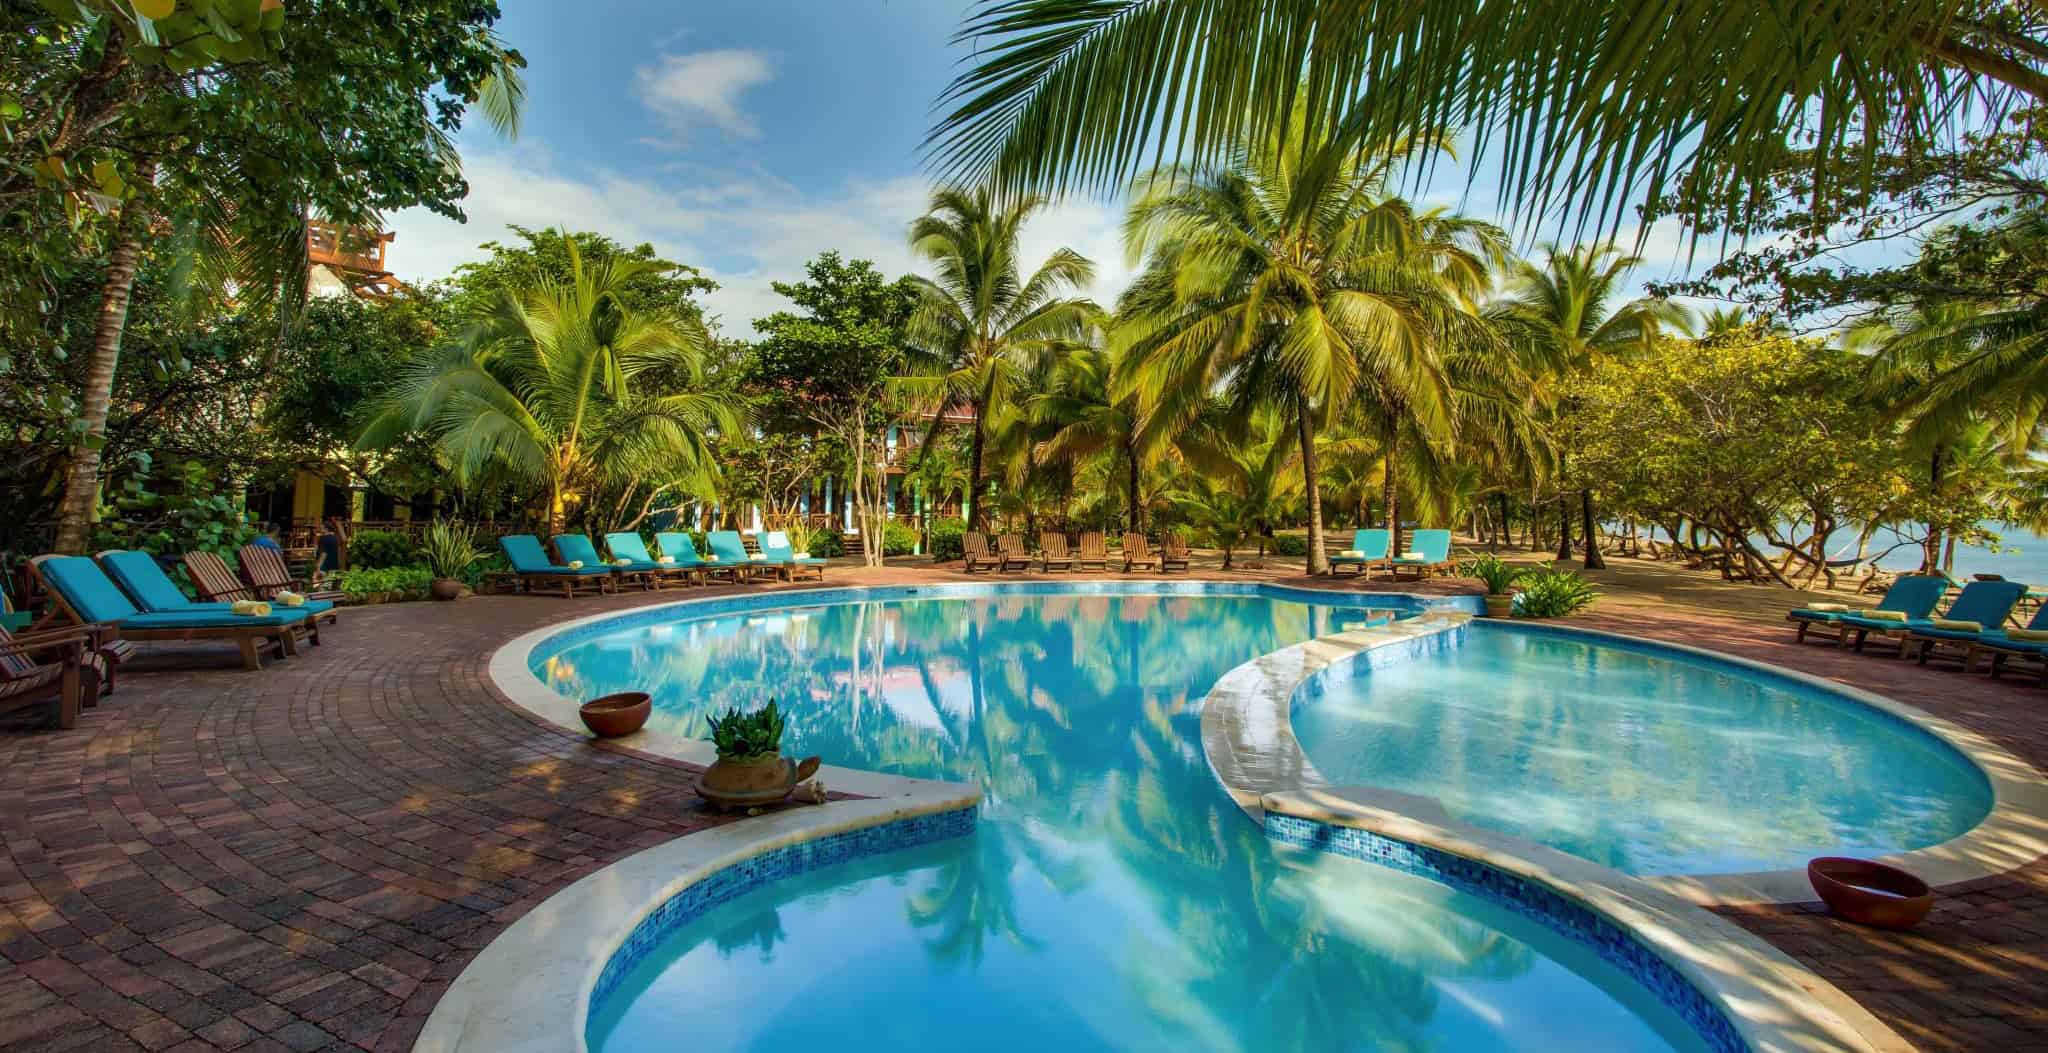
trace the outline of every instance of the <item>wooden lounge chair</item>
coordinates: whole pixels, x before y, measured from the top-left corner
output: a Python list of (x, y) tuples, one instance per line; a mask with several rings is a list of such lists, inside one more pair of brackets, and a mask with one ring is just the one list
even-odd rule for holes
[(1160, 565), (1160, 560), (1152, 552), (1144, 534), (1137, 532), (1126, 532), (1123, 536), (1123, 572), (1128, 573), (1135, 568), (1146, 567), (1157, 569)]
[(237, 552), (243, 576), (253, 590), (257, 599), (271, 600), (284, 591), (292, 591), (310, 600), (338, 603), (347, 597), (338, 587), (324, 587), (321, 581), (296, 577), (291, 572), (282, 551), (269, 545), (251, 543), (240, 547)]
[[(184, 554), (182, 562), (204, 601), (231, 603), (243, 600), (274, 601), (279, 594), (288, 590), (280, 588), (262, 589), (236, 576), (219, 555), (208, 552), (192, 551)], [(344, 594), (337, 591), (311, 594), (299, 594), (307, 599), (298, 609), (307, 610), (316, 632), (319, 621), (335, 624), (338, 618), (333, 608)], [(278, 567), (282, 570), (282, 560), (278, 559)]]
[(1097, 569), (1106, 570), (1108, 559), (1104, 535), (1100, 532), (1088, 531), (1080, 533), (1078, 553), (1075, 558), (1075, 564), (1080, 569), (1088, 569), (1091, 565)]
[(2024, 583), (2001, 581), (1978, 581), (1967, 584), (1940, 618), (1883, 618), (1874, 611), (1851, 613), (1841, 619), (1843, 630), (1842, 647), (1853, 643), (1854, 650), (1861, 653), (1872, 635), (1897, 644), (1896, 657), (1906, 657), (1916, 633), (1932, 630), (1965, 631), (1957, 626), (1942, 623), (1976, 623), (1975, 633), (2002, 626), (2009, 612), (2028, 588)]
[(95, 705), (100, 694), (105, 660), (95, 652), (96, 635), (90, 626), (76, 626), (16, 635), (0, 628), (0, 714), (52, 703), (55, 726), (64, 729), (75, 728), (83, 707)]
[(1188, 571), (1190, 566), (1188, 542), (1176, 533), (1169, 531), (1162, 537), (1162, 549), (1159, 557), (1161, 573), (1169, 573), (1177, 569), (1184, 573)]
[(746, 568), (740, 566), (724, 565), (706, 560), (700, 556), (690, 535), (679, 531), (667, 531), (656, 533), (656, 542), (663, 556), (672, 558), (676, 565), (688, 567), (698, 573), (700, 582), (707, 582), (712, 577), (722, 577), (734, 584), (740, 584), (744, 579)]
[(31, 569), (54, 599), (57, 610), (75, 625), (111, 624), (128, 640), (217, 640), (237, 643), (247, 669), (261, 669), (261, 658), (273, 654), (281, 657), (297, 653), (296, 634), (307, 622), (306, 615), (296, 612), (254, 616), (235, 615), (213, 607), (194, 611), (142, 612), (91, 557), (44, 555), (31, 558)]
[(1395, 577), (1400, 577), (1403, 571), (1410, 571), (1418, 581), (1455, 566), (1449, 555), (1451, 535), (1448, 529), (1417, 529), (1413, 534), (1410, 543), (1413, 547), (1406, 553), (1397, 555), (1386, 562)]
[(1354, 531), (1351, 548), (1330, 556), (1328, 573), (1332, 576), (1337, 576), (1339, 569), (1345, 567), (1354, 567), (1357, 574), (1369, 577), (1373, 569), (1389, 565), (1390, 532), (1385, 528), (1365, 528)]
[(613, 576), (613, 590), (618, 591), (628, 584), (638, 583), (644, 591), (652, 591), (656, 586), (653, 575), (654, 562), (620, 564), (600, 556), (590, 538), (584, 534), (564, 534), (553, 537), (553, 543), (558, 557), (563, 564), (581, 563), (584, 567), (599, 566), (607, 568)]
[(1063, 533), (1045, 532), (1040, 535), (1040, 557), (1042, 570), (1049, 572), (1056, 566), (1071, 572), (1076, 561), (1070, 552), (1067, 538)]
[[(232, 603), (195, 602), (187, 598), (182, 590), (165, 572), (155, 557), (143, 552), (128, 550), (108, 550), (96, 557), (103, 570), (129, 597), (142, 613), (231, 614)], [(298, 615), (298, 623), (293, 626), (295, 637), (308, 638), (313, 645), (320, 644), (319, 625), (322, 620), (333, 623), (332, 604), (324, 601), (304, 601), (292, 607), (272, 602), (273, 614)]]
[[(1898, 612), (1908, 620), (1927, 619), (1944, 594), (1947, 586), (1946, 578), (1929, 575), (1908, 575), (1897, 577), (1886, 590), (1875, 610)], [(1837, 611), (1831, 609), (1797, 608), (1788, 612), (1787, 619), (1797, 626), (1795, 642), (1803, 642), (1810, 638), (1825, 640), (1840, 646), (1845, 630), (1842, 623), (1848, 615), (1867, 612), (1850, 609)]]
[(1002, 565), (1001, 558), (990, 551), (987, 538), (979, 532), (969, 531), (962, 535), (964, 567), (966, 573), (975, 573), (981, 567), (1000, 569)]
[(530, 592), (559, 588), (564, 598), (574, 598), (578, 591), (603, 593), (609, 591), (614, 577), (610, 568), (605, 566), (575, 568), (556, 564), (549, 559), (538, 538), (528, 533), (500, 537), (500, 546), (523, 588)]
[(738, 568), (736, 582), (756, 578), (781, 576), (784, 568), (778, 561), (770, 559), (766, 553), (749, 553), (745, 546), (745, 538), (736, 530), (718, 530), (708, 532), (706, 536), (707, 547), (711, 549), (711, 560), (720, 564)]
[(1013, 569), (1028, 570), (1032, 561), (1021, 536), (1013, 534), (1004, 534), (997, 537), (997, 565), (999, 571), (1007, 572)]
[(643, 538), (636, 532), (609, 532), (605, 537), (607, 550), (614, 559), (614, 565), (618, 559), (629, 560), (632, 566), (639, 568), (654, 589), (671, 586), (686, 586), (702, 580), (702, 573), (696, 566), (694, 548), (691, 553), (692, 562), (687, 565), (673, 558), (664, 564), (650, 553)]
[(786, 580), (794, 581), (798, 573), (810, 571), (819, 582), (824, 581), (824, 570), (828, 563), (827, 559), (796, 553), (785, 532), (778, 530), (764, 532), (760, 540), (761, 549), (770, 562), (777, 564)]
[[(1999, 672), (1999, 657), (2034, 657), (2048, 640), (2014, 638), (2005, 625), (1986, 625), (1978, 631), (1943, 628), (1932, 624), (1908, 629), (1903, 649), (1915, 653), (1919, 664), (1925, 665), (1932, 659), (1958, 662), (1965, 673), (1973, 671), (1977, 656), (1981, 654), (1988, 658), (1994, 674)], [(2017, 630), (2030, 637), (2048, 631), (2048, 605), (2035, 610), (2029, 622)]]

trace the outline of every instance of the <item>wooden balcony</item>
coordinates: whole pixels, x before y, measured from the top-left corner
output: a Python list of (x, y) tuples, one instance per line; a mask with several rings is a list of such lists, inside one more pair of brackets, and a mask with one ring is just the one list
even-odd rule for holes
[(388, 233), (360, 231), (343, 232), (324, 223), (315, 222), (308, 224), (307, 241), (308, 258), (311, 262), (355, 275), (384, 277), (389, 275), (386, 265), (386, 248), (395, 235)]

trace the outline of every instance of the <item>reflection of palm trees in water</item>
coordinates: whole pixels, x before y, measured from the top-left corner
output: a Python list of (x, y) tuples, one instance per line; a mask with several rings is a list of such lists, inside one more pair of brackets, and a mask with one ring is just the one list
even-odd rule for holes
[(758, 950), (760, 962), (773, 961), (775, 948), (786, 938), (778, 911), (772, 907), (761, 911), (736, 924), (718, 929), (713, 938), (721, 957), (730, 958), (735, 952), (750, 947)]

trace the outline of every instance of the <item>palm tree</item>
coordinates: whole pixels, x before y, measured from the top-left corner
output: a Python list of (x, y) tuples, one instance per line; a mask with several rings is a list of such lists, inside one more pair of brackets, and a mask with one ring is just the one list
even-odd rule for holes
[(714, 431), (739, 432), (742, 423), (724, 400), (692, 391), (653, 393), (633, 390), (633, 379), (650, 374), (693, 387), (699, 383), (710, 335), (692, 318), (631, 312), (619, 300), (626, 283), (659, 264), (618, 258), (587, 262), (566, 232), (570, 269), (568, 282), (541, 279), (529, 288), (504, 290), (494, 311), (465, 340), (423, 357), (401, 377), (358, 441), (365, 449), (386, 446), (413, 430), (433, 435), (462, 483), (494, 468), (547, 490), (550, 532), (564, 529), (568, 503), (599, 480), (632, 480), (659, 486), (700, 488), (715, 473), (709, 443)]
[(1263, 406), (1279, 409), (1296, 428), (1308, 514), (1310, 574), (1325, 567), (1316, 433), (1342, 414), (1355, 397), (1366, 397), (1395, 419), (1420, 419), (1436, 429), (1447, 420), (1450, 398), (1438, 342), (1459, 310), (1460, 285), (1485, 270), (1483, 259), (1499, 252), (1497, 230), (1432, 213), (1418, 215), (1406, 201), (1384, 193), (1388, 169), (1406, 150), (1359, 151), (1338, 143), (1309, 140), (1298, 122), (1288, 134), (1255, 144), (1216, 168), (1165, 168), (1139, 183), (1125, 232), (1133, 256), (1148, 255), (1146, 267), (1120, 304), (1118, 338), (1128, 345), (1124, 382), (1141, 391), (1145, 414), (1141, 443), (1184, 427), (1218, 390), (1242, 417)]
[[(1519, 263), (1506, 296), (1490, 308), (1497, 323), (1515, 333), (1545, 371), (1558, 378), (1598, 371), (1615, 360), (1648, 352), (1666, 327), (1685, 328), (1691, 320), (1683, 309), (1662, 298), (1643, 297), (1616, 306), (1613, 302), (1640, 258), (1626, 255), (1610, 243), (1563, 250), (1551, 246), (1542, 268), (1526, 261)], [(1598, 546), (1591, 486), (1579, 488), (1586, 569), (1604, 568)], [(1559, 558), (1570, 558), (1569, 519), (1563, 517)], [(1569, 418), (1572, 403), (1569, 397), (1553, 401), (1553, 416)]]
[(1050, 432), (1038, 448), (1041, 459), (1074, 463), (1107, 456), (1124, 477), (1126, 529), (1143, 531), (1141, 484), (1143, 471), (1150, 458), (1139, 447), (1138, 409), (1134, 395), (1117, 396), (1112, 393), (1117, 358), (1109, 351), (1091, 348), (1071, 353), (1060, 362), (1049, 389), (1029, 400), (1032, 419)]
[(1093, 282), (1093, 263), (1068, 248), (1057, 249), (1027, 279), (1019, 268), (1018, 239), (1022, 225), (1045, 203), (1035, 196), (1000, 203), (989, 190), (940, 189), (933, 194), (928, 213), (910, 226), (911, 248), (934, 266), (935, 277), (914, 277), (921, 299), (906, 331), (920, 375), (903, 379), (906, 388), (935, 396), (938, 406), (925, 442), (929, 449), (949, 410), (967, 410), (974, 416), (965, 505), (970, 529), (980, 529), (986, 520), (981, 496), (984, 450), (992, 414), (1014, 412), (1012, 395), (1024, 375), (1043, 358), (1086, 345), (1101, 312), (1091, 300), (1066, 294)]

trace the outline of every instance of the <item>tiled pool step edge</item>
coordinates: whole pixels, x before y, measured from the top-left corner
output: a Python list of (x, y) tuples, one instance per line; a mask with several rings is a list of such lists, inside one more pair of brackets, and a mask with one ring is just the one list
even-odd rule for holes
[(972, 831), (981, 791), (962, 784), (920, 781), (903, 793), (889, 798), (841, 800), (814, 807), (793, 807), (681, 837), (643, 851), (589, 875), (543, 901), (486, 946), (436, 1004), (413, 1049), (417, 1053), (585, 1053), (589, 1013), (602, 995), (673, 930), (727, 900), (816, 868), (966, 834)]
[(1259, 803), (1268, 838), (1298, 847), (1334, 853), (1428, 878), (1516, 912), (1588, 948), (1632, 976), (1692, 1025), (1715, 1053), (1904, 1053), (1914, 1048), (1850, 998), (1772, 946), (1730, 922), (1679, 897), (1611, 869), (1534, 844), (1435, 817), (1427, 822), (1409, 813), (1415, 799), (1366, 787), (1308, 789), (1265, 794)]

